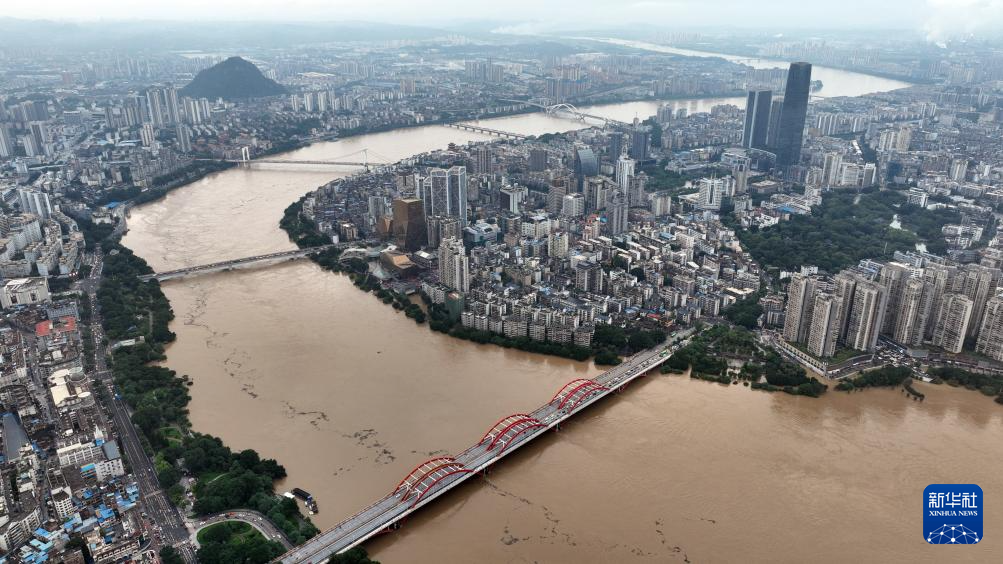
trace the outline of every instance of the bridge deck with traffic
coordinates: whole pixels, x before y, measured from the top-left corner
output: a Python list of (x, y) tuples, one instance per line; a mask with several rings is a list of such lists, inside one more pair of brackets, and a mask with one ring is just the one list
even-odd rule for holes
[(346, 551), (401, 522), (407, 516), (500, 460), (600, 400), (665, 362), (680, 347), (686, 345), (685, 342), (644, 351), (629, 358), (619, 365), (592, 379), (576, 379), (565, 385), (545, 404), (528, 413), (517, 413), (498, 420), (476, 443), (457, 455), (436, 457), (419, 464), (388, 494), (362, 510), (282, 556), (280, 560), (283, 564), (319, 564), (334, 554)]
[(459, 122), (453, 123), (445, 124), (446, 127), (491, 135), (505, 138), (518, 139), (526, 139), (527, 135), (486, 127), (468, 123)]
[(139, 276), (140, 280), (147, 281), (154, 279), (162, 281), (194, 275), (226, 270), (259, 262), (279, 260), (281, 259), (292, 260), (306, 257), (314, 253), (338, 246), (339, 245), (328, 245), (291, 250), (234, 259), (150, 274)]

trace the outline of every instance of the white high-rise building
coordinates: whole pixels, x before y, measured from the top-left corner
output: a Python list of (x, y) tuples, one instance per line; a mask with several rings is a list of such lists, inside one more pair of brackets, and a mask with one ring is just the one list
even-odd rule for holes
[(466, 168), (461, 166), (454, 166), (447, 170), (449, 190), (449, 215), (453, 217), (459, 217), (463, 226), (467, 225), (467, 202), (468, 194)]
[(439, 262), (440, 282), (447, 286), (466, 294), (470, 290), (469, 267), (469, 258), (461, 240), (452, 237), (442, 240), (439, 249)]
[(973, 316), (973, 300), (962, 294), (944, 294), (936, 318), (933, 335), (932, 344), (952, 353), (961, 353), (969, 324)]
[(622, 156), (617, 160), (616, 167), (616, 182), (626, 194), (630, 188), (630, 179), (634, 177), (635, 171), (635, 161), (626, 156)]
[(831, 357), (835, 352), (840, 330), (840, 316), (842, 305), (842, 299), (829, 293), (819, 293), (814, 296), (814, 302), (812, 311), (811, 326), (808, 334), (807, 347), (809, 352), (818, 357)]
[(864, 352), (870, 352), (875, 349), (878, 337), (881, 331), (887, 302), (887, 290), (880, 284), (867, 280), (859, 280), (856, 284), (850, 306), (845, 343), (847, 347)]
[(783, 332), (783, 338), (790, 342), (804, 342), (808, 336), (814, 307), (814, 298), (819, 281), (817, 277), (800, 274), (794, 274), (788, 286), (788, 294)]
[(18, 189), (18, 195), (22, 213), (30, 213), (35, 215), (44, 220), (49, 219), (53, 211), (50, 200), (49, 195), (46, 193), (28, 189)]
[(585, 211), (585, 198), (583, 194), (579, 193), (574, 193), (563, 196), (562, 202), (561, 215), (565, 217), (580, 217), (584, 215)]
[(733, 179), (729, 176), (718, 178), (703, 178), (698, 181), (699, 191), (699, 208), (706, 210), (720, 210), (723, 202), (727, 198), (733, 196)]
[(13, 156), (15, 151), (15, 143), (11, 132), (10, 125), (5, 123), (0, 123), (0, 158), (4, 158)]
[(996, 295), (988, 300), (982, 320), (976, 347), (976, 352), (985, 355), (998, 361), (1003, 361), (1003, 295)]
[(607, 232), (612, 235), (615, 235), (626, 232), (629, 228), (628, 214), (629, 210), (626, 195), (622, 192), (618, 190), (613, 195), (607, 207)]
[(187, 153), (191, 152), (191, 136), (192, 138), (191, 128), (187, 125), (183, 123), (179, 123), (176, 127), (176, 138), (177, 144), (176, 146), (179, 152), (183, 153)]
[(466, 168), (459, 166), (455, 166), (449, 169), (433, 169), (429, 171), (429, 176), (422, 181), (419, 192), (419, 196), (422, 201), (426, 217), (436, 216), (434, 215), (455, 217), (459, 218), (464, 226), (467, 224), (467, 187)]
[(154, 144), (155, 140), (155, 132), (154, 125), (150, 123), (145, 123), (142, 128), (140, 132), (141, 139), (143, 146), (150, 147)]
[(149, 121), (154, 125), (161, 128), (167, 120), (167, 112), (160, 89), (151, 88), (146, 91), (147, 104), (147, 108), (149, 115)]
[(551, 233), (548, 237), (548, 255), (557, 258), (563, 258), (567, 256), (569, 251), (569, 237), (567, 232), (561, 231)]
[(671, 214), (671, 193), (667, 191), (652, 193), (649, 200), (651, 213), (656, 216), (665, 216)]

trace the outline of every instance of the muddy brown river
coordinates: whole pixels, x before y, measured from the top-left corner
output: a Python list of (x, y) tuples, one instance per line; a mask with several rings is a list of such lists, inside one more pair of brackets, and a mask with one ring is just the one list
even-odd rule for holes
[[(922, 386), (928, 400), (919, 404), (890, 389), (804, 399), (670, 376), (653, 376), (639, 381), (552, 434), (518, 451), (485, 477), (475, 479), (415, 515), (398, 531), (371, 540), (366, 547), (383, 562), (880, 562), (1003, 562), (1003, 408), (978, 393), (941, 386)], [(353, 287), (348, 279), (302, 261), (165, 282), (164, 289), (177, 315), (172, 327), (179, 337), (168, 349), (168, 366), (193, 378), (191, 417), (195, 430), (219, 435), (234, 449), (252, 448), (283, 463), (290, 475), (279, 490), (297, 486), (312, 492), (321, 506), (313, 521), (325, 529), (391, 490), (412, 467), (427, 458), (464, 449), (503, 415), (535, 408), (571, 379), (598, 374), (592, 365), (469, 343), (434, 333)], [(158, 271), (293, 247), (277, 224), (284, 208), (301, 195), (343, 173), (332, 168), (264, 165), (215, 174), (132, 212), (125, 242)], [(923, 487), (942, 482), (977, 483), (983, 488), (987, 504), (985, 541), (977, 546), (944, 547), (925, 544), (922, 527)], [(367, 147), (394, 159), (483, 136), (440, 127), (424, 127), (320, 144), (285, 155), (288, 159), (333, 158)], [(576, 123), (536, 114), (498, 119), (498, 128), (533, 133), (573, 128)], [(619, 119), (629, 119), (654, 107), (640, 103), (591, 109)], [(680, 107), (709, 107), (706, 101), (679, 101)]]

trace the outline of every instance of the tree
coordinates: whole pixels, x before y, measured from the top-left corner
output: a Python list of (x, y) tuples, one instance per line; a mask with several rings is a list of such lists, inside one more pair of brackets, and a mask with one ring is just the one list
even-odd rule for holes
[(158, 479), (162, 488), (169, 488), (179, 482), (180, 478), (180, 474), (173, 466), (169, 466), (164, 468), (158, 472)]
[(621, 361), (620, 357), (615, 352), (608, 350), (603, 350), (595, 355), (594, 361), (596, 365), (618, 365)]
[(158, 552), (163, 564), (184, 564), (184, 560), (178, 551), (172, 546), (165, 546)]

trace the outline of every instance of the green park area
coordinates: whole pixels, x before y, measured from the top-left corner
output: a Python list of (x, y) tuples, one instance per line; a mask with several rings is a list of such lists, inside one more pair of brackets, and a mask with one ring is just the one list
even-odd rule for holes
[(200, 546), (198, 553), (199, 562), (206, 564), (228, 564), (232, 563), (263, 564), (286, 552), (280, 543), (266, 539), (262, 533), (244, 521), (224, 521), (209, 526), (199, 531), (196, 537)]

